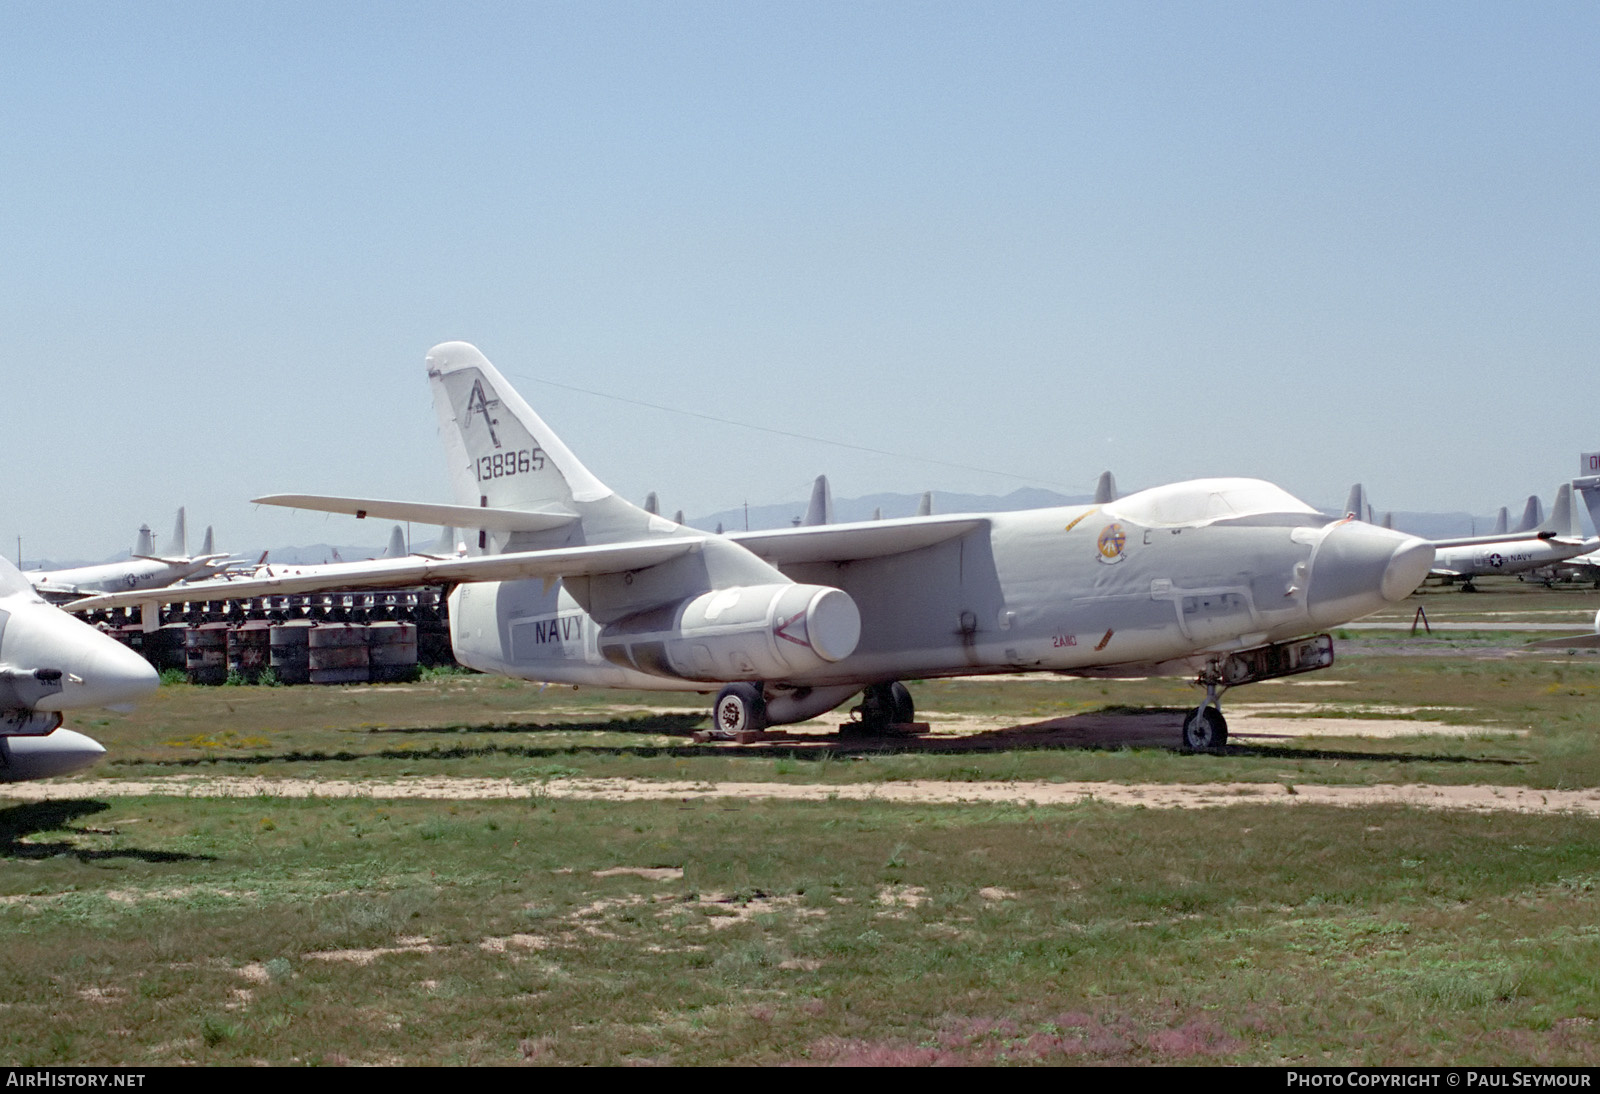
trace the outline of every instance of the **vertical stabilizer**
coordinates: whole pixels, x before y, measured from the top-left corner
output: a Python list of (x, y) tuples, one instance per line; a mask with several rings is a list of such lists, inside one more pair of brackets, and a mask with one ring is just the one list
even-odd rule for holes
[(1528, 496), (1522, 517), (1514, 528), (1509, 531), (1513, 533), (1530, 532), (1536, 529), (1543, 521), (1543, 513), (1542, 504), (1537, 496)]
[(459, 504), (578, 517), (573, 523), (549, 532), (496, 534), (491, 549), (487, 532), (476, 533), (479, 550), (531, 549), (615, 542), (646, 537), (691, 533), (622, 499), (596, 478), (475, 347), (461, 341), (437, 345), (428, 353), (426, 363), (455, 497)]
[(1600, 477), (1588, 477), (1577, 480), (1573, 483), (1586, 506), (1592, 522), (1600, 535)]
[(146, 523), (140, 527), (136, 541), (136, 546), (133, 552), (133, 556), (147, 558), (153, 557), (155, 553), (151, 530)]
[(453, 493), (460, 504), (528, 510), (571, 508), (575, 503), (596, 502), (614, 495), (590, 472), (475, 347), (460, 341), (434, 346), (425, 359), (439, 422), (449, 456)]
[(933, 511), (932, 492), (928, 491), (923, 493), (920, 499), (916, 515), (920, 517), (931, 516)]
[(658, 497), (656, 492), (652, 491), (646, 495), (643, 506), (644, 511), (652, 515), (659, 515), (660, 511)]
[(1500, 507), (1497, 513), (1493, 533), (1497, 535), (1507, 533), (1508, 529), (1509, 515), (1507, 507)]
[(1117, 490), (1113, 474), (1108, 470), (1101, 473), (1098, 480), (1093, 499), (1095, 505), (1105, 505), (1117, 500)]
[(387, 559), (405, 558), (409, 553), (402, 528), (398, 525), (394, 525), (385, 550), (380, 557)]
[(833, 504), (830, 485), (825, 475), (818, 475), (814, 482), (810, 501), (802, 525), (807, 526), (819, 526), (834, 523)]
[(1368, 520), (1368, 506), (1364, 486), (1360, 483), (1356, 483), (1351, 488), (1342, 514), (1345, 519)]
[(160, 556), (166, 558), (188, 558), (186, 531), (186, 524), (185, 509), (181, 506), (177, 511), (175, 522), (171, 538), (161, 546)]
[(466, 554), (466, 547), (458, 530), (450, 527), (444, 527), (428, 554), (437, 557), (447, 557)]
[(1538, 527), (1537, 531), (1553, 533), (1558, 536), (1571, 536), (1576, 534), (1575, 529), (1576, 523), (1572, 505), (1572, 485), (1564, 482), (1559, 489), (1549, 515)]

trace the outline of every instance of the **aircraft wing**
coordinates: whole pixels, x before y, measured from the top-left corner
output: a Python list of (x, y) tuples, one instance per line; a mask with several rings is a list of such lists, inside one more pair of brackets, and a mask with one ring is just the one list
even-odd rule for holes
[(766, 531), (730, 533), (726, 536), (775, 566), (825, 562), (842, 562), (890, 556), (934, 545), (961, 536), (988, 524), (984, 517), (925, 517), (862, 522), (852, 524), (809, 526)]
[(413, 557), (350, 564), (341, 569), (312, 574), (227, 580), (211, 580), (163, 588), (90, 596), (67, 605), (69, 610), (82, 611), (150, 604), (369, 588), (395, 588), (422, 585), (599, 575), (644, 569), (701, 548), (704, 541), (698, 537), (678, 537), (545, 551), (520, 552), (442, 560)]
[(430, 525), (480, 529), (502, 532), (535, 532), (560, 527), (577, 519), (577, 513), (562, 509), (526, 510), (316, 495), (280, 494), (252, 499), (253, 503), (365, 517), (376, 517), (387, 520), (401, 520)]
[(1556, 533), (1548, 532), (1529, 532), (1482, 536), (1473, 536), (1429, 541), (1437, 549), (1491, 545), (1504, 543), (1523, 542), (1535, 539), (1547, 541), (1557, 540)]

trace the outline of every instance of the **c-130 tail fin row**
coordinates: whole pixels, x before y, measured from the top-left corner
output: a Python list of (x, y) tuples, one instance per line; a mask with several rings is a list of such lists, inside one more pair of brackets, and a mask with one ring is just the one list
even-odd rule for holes
[[(1036, 671), (1098, 676), (1192, 673), (1207, 693), (1182, 726), (1190, 747), (1217, 747), (1226, 737), (1218, 698), (1228, 686), (1331, 664), (1332, 640), (1317, 632), (1402, 600), (1422, 580), (1432, 560), (1432, 547), (1415, 537), (1322, 515), (1272, 484), (1250, 479), (1206, 479), (1143, 490), (1117, 499), (1109, 487), (1095, 504), (1004, 513), (943, 515), (709, 535), (664, 519), (620, 498), (588, 469), (475, 347), (453, 341), (431, 349), (426, 362), (455, 498), (448, 505), (312, 495), (276, 495), (255, 500), (317, 510), (455, 526), (482, 552), (470, 558), (383, 560), (348, 568), (339, 576), (341, 589), (415, 583), (450, 584), (450, 637), (458, 660), (474, 668), (533, 680), (662, 690), (719, 691), (713, 712), (715, 730), (739, 734), (818, 716), (861, 694), (855, 725), (870, 731), (914, 721), (904, 679)], [(328, 589), (292, 579), (227, 583), (224, 596), (244, 596)], [(144, 603), (149, 621), (159, 594), (92, 598), (83, 607)], [(185, 599), (208, 595), (205, 585), (185, 589)]]

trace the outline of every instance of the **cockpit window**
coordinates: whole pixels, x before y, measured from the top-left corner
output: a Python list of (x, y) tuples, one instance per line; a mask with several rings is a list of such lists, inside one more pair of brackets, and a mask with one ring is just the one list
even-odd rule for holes
[(1105, 514), (1148, 527), (1201, 525), (1223, 520), (1264, 515), (1301, 515), (1321, 517), (1317, 511), (1273, 484), (1261, 480), (1228, 478), (1193, 480), (1136, 492), (1103, 507)]

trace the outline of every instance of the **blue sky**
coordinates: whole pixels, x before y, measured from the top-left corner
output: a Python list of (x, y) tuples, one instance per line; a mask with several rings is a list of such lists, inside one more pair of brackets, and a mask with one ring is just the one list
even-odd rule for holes
[[(1600, 448), (1592, 388), (1600, 310), (1600, 9), (1591, 4), (148, 4), (11, 3), (0, 7), (0, 237), (11, 427), (0, 546), (29, 556), (102, 557), (128, 545), (141, 521), (165, 531), (179, 503), (226, 546), (384, 538), (346, 520), (251, 508), (248, 497), (281, 490), (445, 500), (447, 487), (421, 363), (429, 345), (454, 338), (477, 343), (601, 478), (635, 501), (654, 489), (670, 513), (801, 498), (822, 471), (838, 496), (931, 489), (999, 494), (1028, 484), (1086, 493), (1106, 467), (1126, 489), (1200, 475), (1256, 475), (1330, 507), (1361, 479), (1378, 509), (1493, 511), (1574, 475), (1579, 450)], [(573, 392), (573, 387), (818, 438), (815, 442)]]

